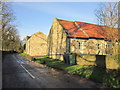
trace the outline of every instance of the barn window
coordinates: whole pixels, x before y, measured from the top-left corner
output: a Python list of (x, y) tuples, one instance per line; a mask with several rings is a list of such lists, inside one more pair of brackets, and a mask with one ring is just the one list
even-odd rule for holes
[(83, 49), (83, 43), (82, 42), (78, 42), (79, 48), (79, 49)]
[(100, 49), (100, 44), (98, 43), (97, 45), (96, 43), (97, 49)]
[(106, 44), (106, 48), (107, 48), (111, 49), (112, 47), (112, 43), (108, 43)]
[(111, 54), (112, 52), (112, 43), (107, 43), (106, 46), (106, 54)]

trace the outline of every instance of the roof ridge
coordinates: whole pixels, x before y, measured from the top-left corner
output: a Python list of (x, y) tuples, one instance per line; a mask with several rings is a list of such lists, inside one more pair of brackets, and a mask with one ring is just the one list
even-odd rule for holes
[(109, 26), (105, 26), (93, 23), (90, 23), (78, 21), (72, 21), (68, 20), (58, 19), (59, 20), (71, 22), (76, 22), (88, 24), (98, 26), (103, 27), (107, 27)]
[(43, 38), (38, 36), (39, 35), (33, 34), (36, 36), (44, 40), (44, 41), (48, 41)]
[(76, 21), (74, 22), (77, 27), (78, 28), (89, 38), (88, 34), (81, 28), (80, 27)]

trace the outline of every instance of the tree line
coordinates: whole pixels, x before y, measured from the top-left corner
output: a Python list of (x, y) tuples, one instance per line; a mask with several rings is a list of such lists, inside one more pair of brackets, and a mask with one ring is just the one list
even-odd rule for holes
[(18, 34), (16, 26), (14, 23), (15, 19), (15, 17), (13, 13), (13, 11), (10, 7), (10, 3), (8, 2), (0, 1), (0, 7), (1, 5), (0, 9), (1, 7), (2, 12), (0, 12), (0, 16), (1, 16), (0, 20), (1, 24), (1, 31), (0, 29), (1, 35), (1, 40), (0, 45), (2, 45), (1, 48), (1, 50), (18, 50), (16, 51), (20, 50), (21, 46), (21, 41)]
[[(114, 2), (110, 3), (105, 3), (99, 6), (101, 7), (97, 9), (95, 14), (97, 18), (98, 22), (99, 25), (108, 26), (106, 27), (110, 27), (112, 28), (107, 28), (106, 32), (105, 33), (101, 33), (101, 35), (105, 35), (107, 32), (108, 34), (105, 39), (107, 40), (105, 41), (112, 42), (113, 49), (113, 53), (115, 53), (113, 54), (120, 53), (120, 52), (118, 52), (119, 48), (119, 43), (120, 39), (119, 36), (120, 20), (119, 22), (120, 18), (119, 14), (120, 12), (119, 8), (120, 3), (118, 2)], [(1, 49), (4, 50), (17, 50), (21, 49), (21, 41), (18, 34), (16, 26), (14, 23), (15, 19), (15, 17), (13, 13), (13, 11), (10, 7), (9, 2), (0, 1), (0, 6), (2, 7), (0, 7), (2, 12), (0, 12), (0, 20), (1, 24), (0, 31), (1, 36), (0, 39), (1, 43), (0, 41)], [(118, 42), (117, 44), (116, 46), (116, 42)], [(100, 33), (99, 31), (98, 33)]]

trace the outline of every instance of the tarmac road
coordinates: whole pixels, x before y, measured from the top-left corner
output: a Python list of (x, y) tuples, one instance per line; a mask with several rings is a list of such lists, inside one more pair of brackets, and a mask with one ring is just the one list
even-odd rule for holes
[(3, 58), (2, 69), (2, 88), (106, 88), (102, 84), (94, 82), (90, 80), (83, 78), (80, 77), (75, 75), (71, 75), (59, 70), (54, 70), (56, 69), (49, 68), (40, 64), (35, 63), (25, 59), (17, 54), (8, 54)]

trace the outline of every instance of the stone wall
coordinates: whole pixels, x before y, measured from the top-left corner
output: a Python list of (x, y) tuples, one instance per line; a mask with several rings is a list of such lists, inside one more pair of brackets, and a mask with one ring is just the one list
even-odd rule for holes
[(111, 55), (107, 55), (106, 58), (106, 68), (109, 69), (120, 69), (120, 62), (117, 61), (119, 60), (114, 60), (114, 59)]
[(113, 60), (115, 59), (110, 55), (77, 55), (76, 58), (76, 64), (79, 65), (98, 65), (96, 66), (108, 69), (120, 69), (120, 64), (117, 60)]
[(96, 59), (95, 55), (77, 55), (76, 58), (76, 64), (79, 65), (97, 65), (95, 63)]
[(54, 18), (54, 21), (50, 30), (48, 37), (48, 56), (51, 58), (63, 60), (63, 55), (66, 51), (66, 36), (67, 38), (66, 33), (63, 28), (59, 23), (56, 18), (55, 20)]
[(48, 51), (47, 42), (47, 36), (41, 32), (40, 32), (33, 34), (26, 42), (26, 48), (25, 52), (30, 55), (33, 56), (42, 56), (47, 55), (47, 49)]
[(106, 46), (107, 42), (103, 40), (97, 39), (77, 39), (71, 38), (70, 43), (70, 51), (71, 53), (82, 54), (90, 54), (105, 55), (106, 53)]

